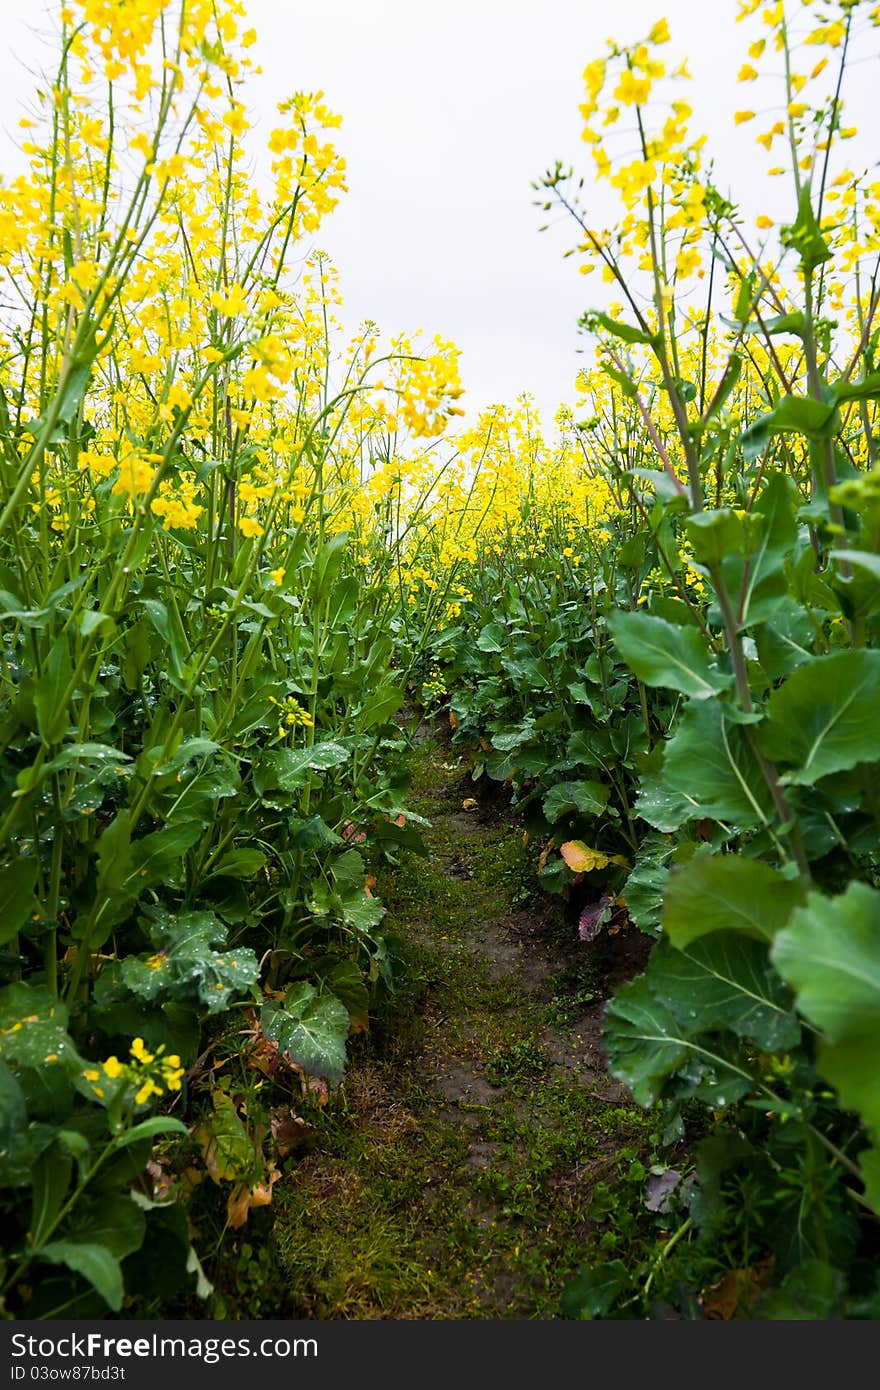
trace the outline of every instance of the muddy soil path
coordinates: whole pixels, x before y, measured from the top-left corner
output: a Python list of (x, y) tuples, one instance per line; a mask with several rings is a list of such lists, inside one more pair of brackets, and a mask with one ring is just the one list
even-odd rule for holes
[(501, 801), (478, 801), (466, 758), (433, 734), (419, 741), (411, 806), (430, 820), (427, 859), (410, 856), (379, 885), (388, 909), (385, 928), (399, 938), (406, 966), (394, 1006), (366, 1038), (356, 1039), (342, 1098), (322, 1125), (319, 1146), (297, 1165), (295, 1180), (280, 1194), (275, 1234), (294, 1298), (294, 1316), (367, 1319), (558, 1318), (561, 1291), (587, 1253), (603, 1249), (603, 1225), (617, 1181), (651, 1146), (650, 1122), (606, 1072), (600, 1043), (603, 1000), (618, 981), (639, 970), (645, 941), (620, 938), (599, 947), (579, 947), (557, 901), (541, 898), (514, 813)]

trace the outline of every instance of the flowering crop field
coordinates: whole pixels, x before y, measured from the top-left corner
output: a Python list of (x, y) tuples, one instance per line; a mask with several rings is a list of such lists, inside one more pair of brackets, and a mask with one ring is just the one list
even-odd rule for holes
[[(560, 1297), (564, 1317), (714, 1316), (812, 1319), (880, 1317), (877, 1214), (880, 1210), (880, 181), (846, 109), (847, 69), (879, 49), (880, 9), (868, 0), (740, 1), (742, 81), (767, 178), (789, 189), (785, 222), (725, 197), (686, 98), (688, 70), (663, 19), (637, 42), (583, 57), (584, 176), (557, 165), (534, 184), (541, 209), (569, 221), (572, 258), (603, 307), (582, 316), (591, 356), (576, 380), (576, 403), (544, 431), (527, 397), (464, 424), (457, 348), (442, 338), (346, 327), (334, 266), (311, 245), (346, 188), (335, 114), (322, 92), (299, 92), (281, 107), (257, 178), (247, 99), (256, 37), (238, 0), (71, 0), (58, 11), (54, 79), (22, 124), (23, 171), (3, 181), (0, 211), (0, 997), (0, 1306), (4, 1317), (211, 1316), (209, 1249), (190, 1213), (197, 1188), (214, 1192), (225, 1233), (239, 1231), (296, 1175), (299, 1111), (320, 1119), (342, 1096), (351, 1036), (366, 1033), (406, 967), (384, 924), (377, 874), (422, 848), (420, 819), (406, 801), (414, 729), (424, 717), (449, 717), (455, 745), (473, 752), (473, 780), (503, 784), (532, 846), (541, 888), (574, 906), (585, 951), (609, 926), (655, 938), (644, 973), (617, 988), (603, 1016), (608, 1067), (676, 1145), (647, 1240), (630, 1263), (592, 1248)], [(237, 1090), (207, 1060), (231, 1038), (254, 1083)], [(589, 188), (600, 180), (618, 199), (614, 225), (593, 224)]]

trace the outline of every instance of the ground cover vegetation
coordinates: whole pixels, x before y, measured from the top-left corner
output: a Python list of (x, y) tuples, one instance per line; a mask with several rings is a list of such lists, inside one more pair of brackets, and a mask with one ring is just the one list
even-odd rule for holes
[[(460, 428), (462, 385), (452, 343), (344, 327), (336, 272), (313, 239), (346, 187), (335, 115), (320, 92), (292, 95), (254, 173), (250, 103), (255, 35), (237, 0), (73, 0), (60, 10), (57, 69), (22, 121), (21, 168), (4, 181), (0, 231), (0, 609), (0, 1200), (7, 1232), (0, 1284), (4, 1316), (270, 1316), (282, 1306), (320, 1316), (870, 1317), (879, 1315), (877, 1217), (880, 1200), (880, 882), (878, 878), (880, 503), (877, 421), (880, 188), (845, 109), (847, 68), (876, 50), (880, 10), (869, 3), (740, 4), (746, 51), (740, 72), (772, 190), (788, 180), (787, 218), (739, 206), (693, 122), (667, 24), (588, 63), (584, 75), (585, 178), (556, 164), (536, 186), (541, 207), (572, 225), (572, 258), (607, 284), (583, 322), (594, 355), (549, 434), (525, 398)], [(477, 967), (469, 1007), (482, 1021), (481, 1075), (503, 1098), (482, 1117), (470, 1215), (437, 1222), (457, 1232), (455, 1251), (397, 1229), (395, 1214), (433, 1166), (458, 1174), (473, 1145), (426, 1104), (414, 1015), (434, 1026), (425, 980), (449, 972), (448, 1005), (473, 931), (436, 838), (413, 735), (423, 713), (445, 725), (467, 767), (463, 810), (499, 786), (515, 831), (517, 894), (546, 889), (584, 959), (534, 998)], [(614, 1102), (615, 1160), (594, 1171), (597, 1101), (554, 1071), (545, 1027), (575, 1030), (603, 998), (602, 963), (625, 940), (652, 946), (603, 1009), (608, 1069), (633, 1098)], [(616, 223), (594, 226), (587, 188), (599, 179), (620, 199)], [(368, 1223), (373, 1245), (333, 1239), (334, 1200), (340, 1222)], [(524, 1242), (492, 1234), (490, 1208), (523, 1227)], [(469, 1030), (461, 1020), (443, 1057), (462, 1067)], [(499, 872), (474, 863), (484, 914)], [(411, 1089), (387, 1101), (388, 1075), (411, 1067)], [(563, 1198), (541, 1235), (540, 1193)], [(406, 1180), (393, 1189), (381, 1128)], [(430, 943), (418, 936), (431, 902), (439, 919)], [(479, 1250), (495, 1239), (506, 1273)], [(386, 1099), (367, 1105), (370, 1075)]]

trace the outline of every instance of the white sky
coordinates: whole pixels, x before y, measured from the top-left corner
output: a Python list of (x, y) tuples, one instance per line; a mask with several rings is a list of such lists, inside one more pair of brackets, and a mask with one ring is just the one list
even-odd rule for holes
[[(756, 124), (733, 130), (732, 111), (754, 102), (756, 94), (734, 81), (754, 28), (735, 24), (736, 0), (528, 0), (246, 0), (249, 19), (260, 35), (255, 57), (264, 70), (247, 93), (258, 141), (274, 125), (275, 103), (298, 89), (324, 88), (329, 104), (345, 117), (338, 141), (348, 160), (349, 191), (316, 240), (338, 263), (350, 328), (371, 317), (387, 332), (421, 329), (454, 339), (461, 349), (468, 410), (530, 390), (547, 413), (571, 396), (578, 363), (576, 319), (600, 294), (598, 275), (586, 280), (561, 253), (575, 238), (565, 222), (540, 235), (541, 215), (530, 186), (557, 157), (589, 174), (593, 162), (580, 137), (581, 75), (586, 62), (602, 53), (607, 36), (626, 42), (641, 38), (665, 14), (673, 34), (663, 56), (676, 62), (687, 53), (694, 78), (684, 93), (695, 108), (695, 127), (707, 130), (721, 189), (729, 185), (754, 212), (770, 210), (783, 192), (760, 175), (767, 162), (754, 142)], [(0, 0), (7, 47), (0, 90), (0, 166), (8, 166), (9, 142), (33, 81), (28, 72), (54, 56), (38, 36), (47, 7), (30, 0)], [(879, 75), (876, 56), (854, 74), (856, 119)], [(596, 223), (607, 221), (608, 195), (605, 185), (596, 191)], [(862, 166), (876, 154), (862, 145)]]

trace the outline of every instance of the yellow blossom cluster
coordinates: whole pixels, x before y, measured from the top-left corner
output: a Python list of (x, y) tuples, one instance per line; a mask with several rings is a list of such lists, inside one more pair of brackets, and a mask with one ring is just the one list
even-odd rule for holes
[(87, 1067), (82, 1074), (96, 1099), (105, 1101), (122, 1093), (131, 1095), (135, 1105), (147, 1104), (153, 1097), (160, 1097), (166, 1092), (175, 1092), (181, 1089), (184, 1069), (177, 1054), (166, 1054), (164, 1044), (160, 1044), (153, 1053), (148, 1050), (142, 1038), (138, 1037), (130, 1044), (130, 1059), (123, 1063), (113, 1054), (98, 1066)]

